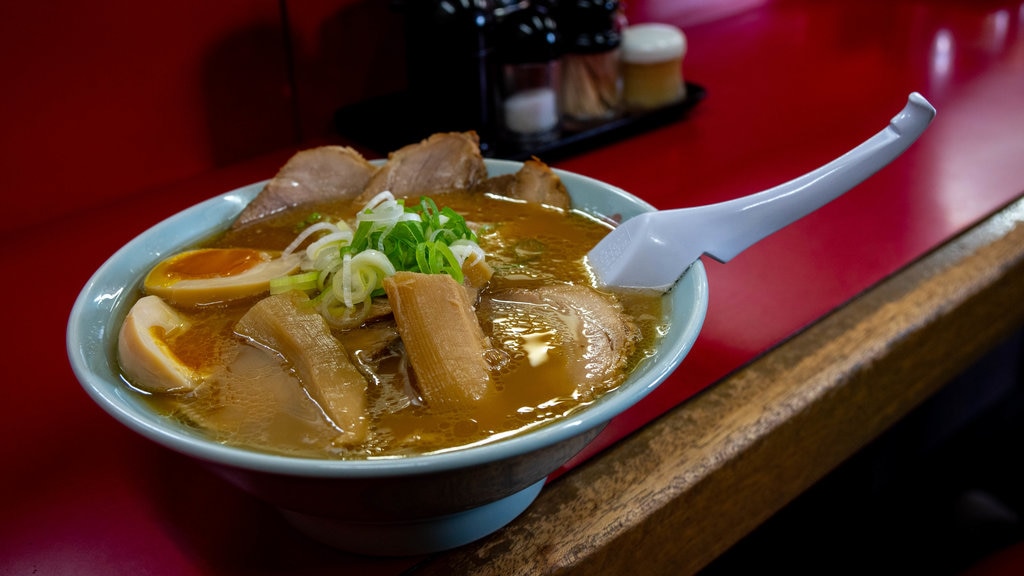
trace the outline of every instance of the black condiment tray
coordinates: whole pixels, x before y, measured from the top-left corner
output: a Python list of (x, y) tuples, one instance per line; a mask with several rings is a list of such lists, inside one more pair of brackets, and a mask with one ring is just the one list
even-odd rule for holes
[[(706, 97), (706, 91), (701, 85), (686, 82), (686, 96), (681, 102), (648, 111), (624, 114), (613, 119), (578, 130), (563, 130), (558, 140), (532, 146), (524, 146), (497, 138), (489, 140), (482, 137), (481, 150), (486, 157), (520, 160), (535, 156), (547, 162), (564, 158), (603, 146), (682, 119), (689, 110)], [(335, 114), (335, 129), (339, 135), (382, 155), (413, 142), (417, 142), (430, 135), (430, 130), (421, 127), (416, 117), (425, 113), (417, 108), (404, 92), (375, 98), (339, 109)]]

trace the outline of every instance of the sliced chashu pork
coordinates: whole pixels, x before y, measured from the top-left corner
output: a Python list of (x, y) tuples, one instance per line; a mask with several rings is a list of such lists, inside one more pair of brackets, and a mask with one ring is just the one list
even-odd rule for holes
[(232, 226), (239, 227), (296, 206), (326, 201), (341, 200), (358, 196), (378, 169), (352, 148), (333, 145), (307, 149), (294, 154), (252, 201), (246, 206)]
[(481, 183), (479, 187), (480, 191), (534, 203), (538, 203), (563, 209), (570, 209), (571, 201), (567, 190), (563, 182), (546, 164), (535, 158), (531, 158), (523, 163), (522, 167), (515, 173), (492, 177)]
[[(486, 295), (478, 306), (478, 313), (493, 343), (512, 342), (527, 354), (531, 364), (538, 365), (547, 361), (549, 353), (562, 356), (568, 381), (576, 384), (577, 392), (584, 395), (618, 384), (624, 376), (624, 371), (641, 335), (640, 330), (613, 299), (589, 287), (565, 284), (500, 290)], [(505, 323), (505, 317), (514, 320)], [(524, 323), (530, 327), (524, 330)]]
[(479, 136), (474, 132), (436, 133), (420, 142), (405, 146), (389, 154), (387, 162), (369, 181), (357, 201), (359, 205), (366, 203), (379, 193), (388, 190), (396, 197), (413, 197), (421, 195), (431, 195), (453, 189), (470, 189), (487, 178), (487, 169), (479, 147)]

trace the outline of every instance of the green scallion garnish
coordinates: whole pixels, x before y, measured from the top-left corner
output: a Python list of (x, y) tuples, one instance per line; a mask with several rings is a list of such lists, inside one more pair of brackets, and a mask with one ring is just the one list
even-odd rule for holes
[(271, 289), (274, 293), (295, 289), (309, 292), (323, 310), (366, 305), (372, 297), (383, 294), (382, 280), (400, 270), (433, 274), (448, 274), (461, 283), (463, 279), (462, 264), (469, 256), (480, 257), (484, 254), (477, 244), (477, 237), (460, 214), (448, 207), (439, 208), (432, 198), (424, 197), (414, 206), (406, 206), (403, 200), (394, 198), (390, 192), (383, 192), (373, 199), (357, 214), (353, 227), (344, 222), (331, 223), (317, 216), (317, 220), (304, 221), (305, 229), (284, 252), (293, 251), (315, 235), (319, 235), (305, 249), (302, 272), (272, 281)]

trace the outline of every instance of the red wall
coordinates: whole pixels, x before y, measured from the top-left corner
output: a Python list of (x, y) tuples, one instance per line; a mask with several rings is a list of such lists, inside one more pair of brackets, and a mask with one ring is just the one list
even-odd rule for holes
[[(144, 193), (262, 154), (314, 142), (331, 134), (332, 113), (340, 106), (404, 89), (405, 81), (401, 16), (391, 11), (388, 0), (176, 0), (171, 2), (124, 0), (49, 0), (42, 2), (0, 2), (0, 170), (6, 210), (0, 220), (0, 235), (127, 194)], [(635, 21), (666, 19), (696, 23), (740, 11), (769, 0), (624, 0), (629, 18)], [(387, 129), (388, 118), (381, 118), (381, 129)]]
[(238, 0), (153, 2), (52, 0), (45, 2), (8, 2), (0, 4), (0, 70), (4, 82), (0, 94), (0, 168), (6, 217), (0, 218), (0, 235), (93, 204), (181, 181), (231, 163), (329, 135), (331, 114), (340, 105), (403, 87), (401, 23), (382, 0)]

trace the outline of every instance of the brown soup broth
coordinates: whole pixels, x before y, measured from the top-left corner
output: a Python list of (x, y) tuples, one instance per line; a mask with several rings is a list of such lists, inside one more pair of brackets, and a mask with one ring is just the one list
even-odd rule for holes
[[(473, 414), (453, 412), (438, 414), (423, 405), (416, 392), (415, 379), (406, 362), (400, 341), (391, 344), (371, 358), (359, 350), (346, 349), (369, 380), (368, 401), (371, 436), (361, 447), (335, 445), (335, 431), (286, 368), (271, 376), (265, 351), (254, 351), (233, 334), (232, 327), (253, 302), (185, 311), (195, 326), (183, 337), (169, 342), (172, 350), (189, 366), (214, 374), (194, 392), (183, 396), (153, 395), (146, 397), (157, 410), (189, 425), (205, 429), (219, 442), (278, 454), (326, 458), (373, 458), (440, 452), (494, 440), (559, 419), (590, 403), (620, 383), (637, 362), (650, 355), (665, 322), (661, 295), (617, 294), (618, 300), (640, 329), (643, 336), (623, 373), (585, 388), (564, 378), (557, 349), (551, 351), (550, 360), (535, 367), (525, 361), (522, 351), (513, 349), (494, 375), (494, 390)], [(591, 275), (581, 261), (588, 250), (609, 231), (609, 225), (583, 214), (459, 191), (432, 196), (439, 206), (448, 206), (461, 213), (475, 230), (495, 274), (484, 291), (533, 286), (553, 282), (591, 285)], [(334, 204), (287, 212), (254, 226), (224, 233), (203, 245), (211, 247), (247, 247), (281, 250), (295, 238), (298, 225), (314, 211), (333, 219), (352, 220), (356, 207)], [(206, 366), (234, 359), (235, 374), (226, 375), (224, 369)], [(335, 333), (345, 343), (345, 334)]]

